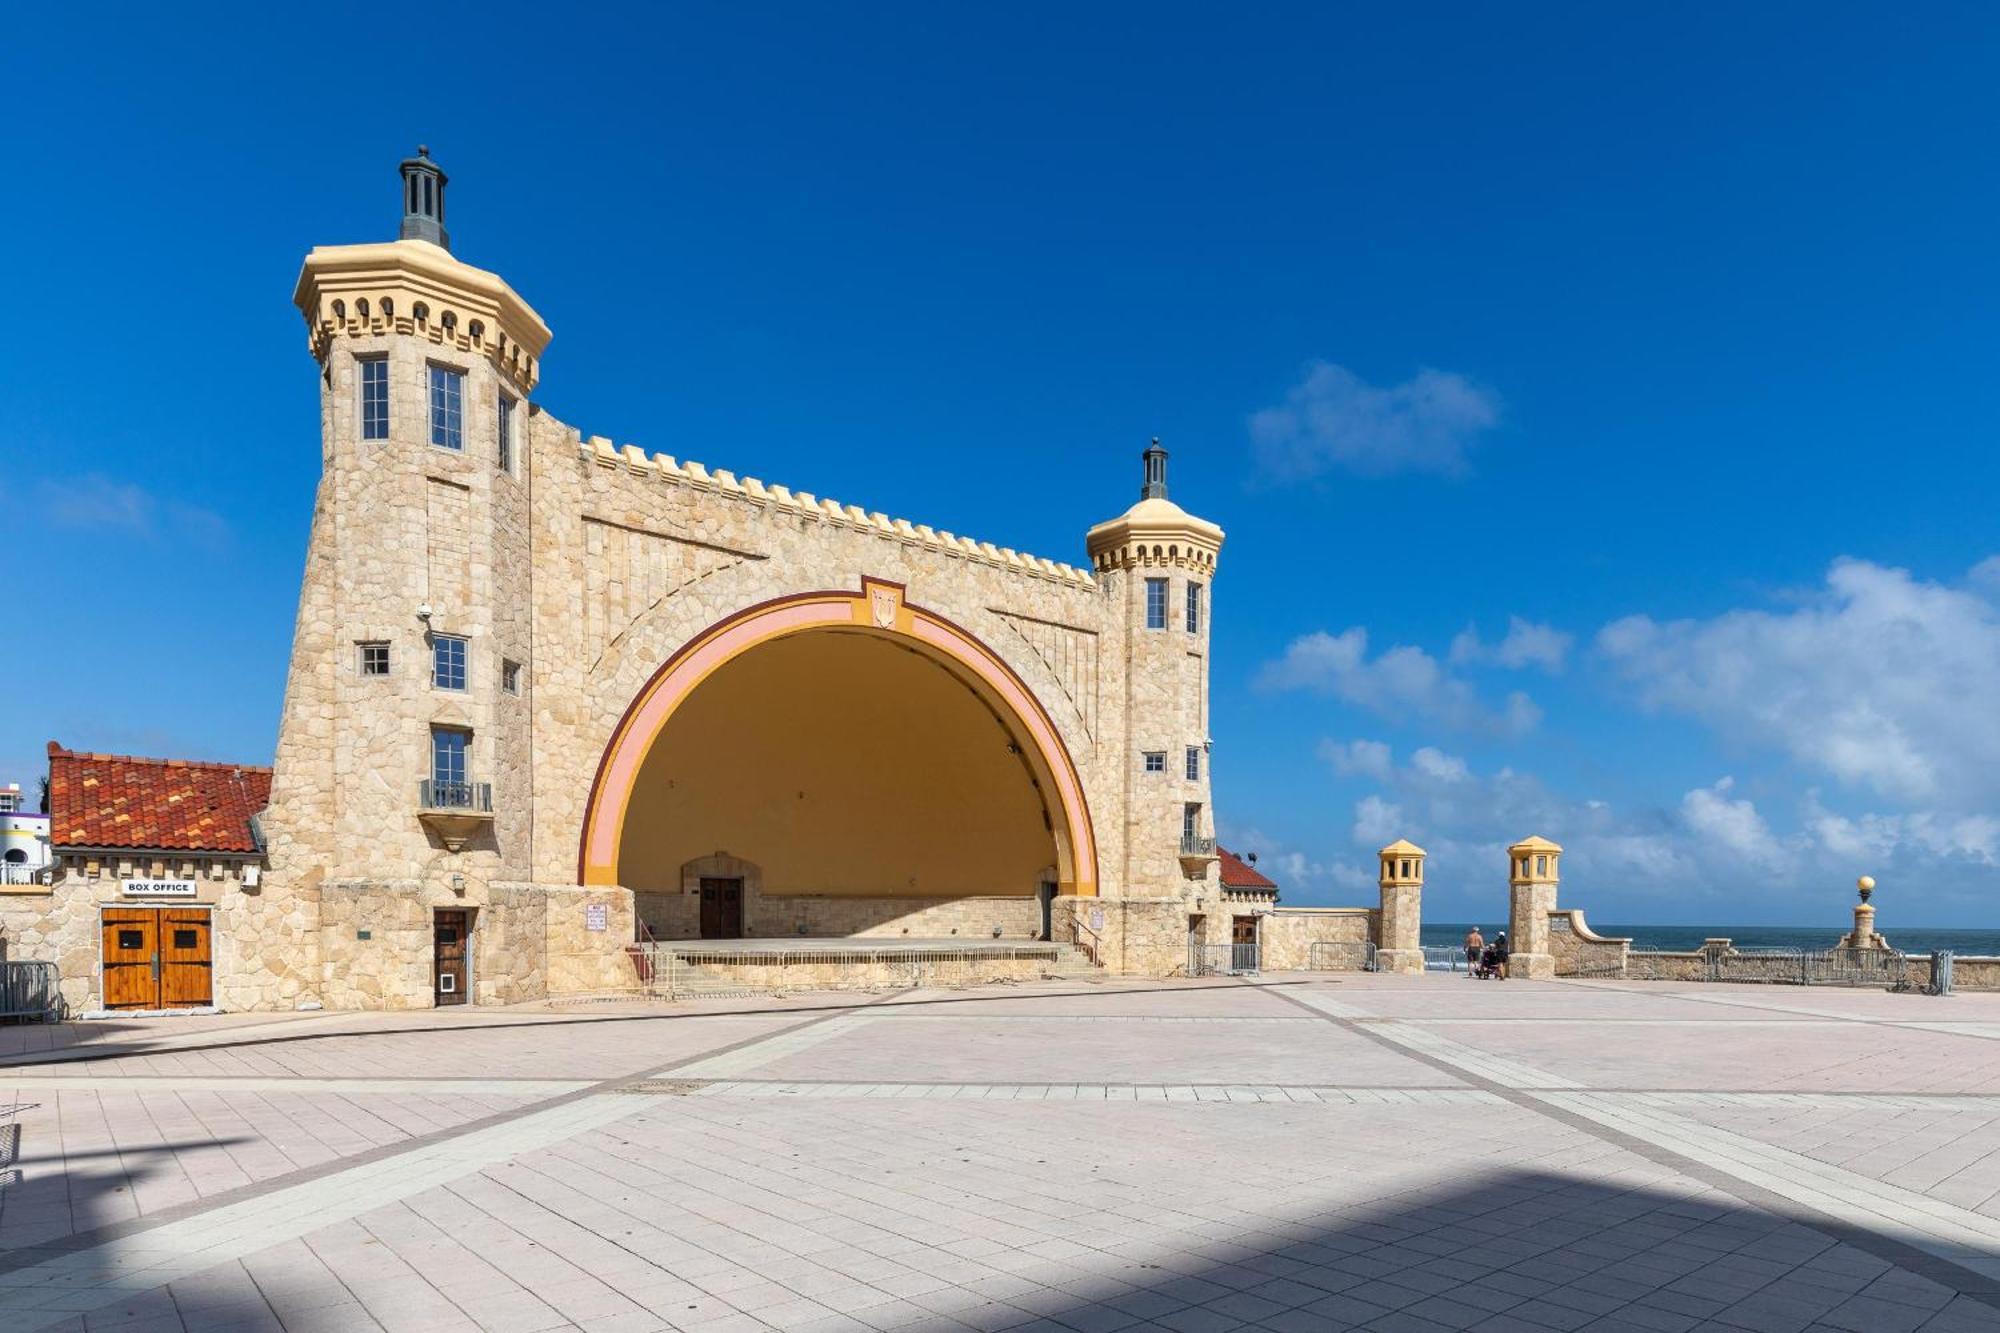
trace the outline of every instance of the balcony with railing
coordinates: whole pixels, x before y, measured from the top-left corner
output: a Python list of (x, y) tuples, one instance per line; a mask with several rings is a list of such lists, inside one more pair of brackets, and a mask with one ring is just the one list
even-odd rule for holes
[(492, 792), (490, 783), (424, 779), (419, 784), (419, 818), (453, 852), (459, 851), (470, 839), (491, 826), (493, 819)]
[(1206, 866), (1218, 859), (1215, 838), (1185, 832), (1181, 838), (1180, 857), (1184, 869), (1191, 873), (1199, 873), (1205, 870)]
[(46, 886), (53, 882), (54, 867), (47, 865), (38, 866), (12, 862), (0, 862), (0, 887), (15, 887)]

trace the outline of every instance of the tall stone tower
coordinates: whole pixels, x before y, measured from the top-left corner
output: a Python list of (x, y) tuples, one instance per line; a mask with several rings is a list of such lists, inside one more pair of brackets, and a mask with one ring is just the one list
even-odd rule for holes
[(1122, 879), (1130, 898), (1185, 899), (1220, 897), (1211, 800), (1208, 700), (1211, 592), (1223, 532), (1218, 526), (1188, 513), (1168, 498), (1166, 451), (1156, 438), (1143, 454), (1144, 476), (1140, 500), (1123, 514), (1088, 531), (1088, 550), (1125, 643), (1124, 712), (1128, 753), (1122, 757), (1125, 818)]
[(320, 371), (322, 463), (277, 754), (270, 835), (286, 866), (311, 866), (327, 885), (351, 883), (341, 909), (328, 891), (325, 914), (360, 913), (354, 930), (327, 927), (341, 938), (378, 936), (360, 917), (403, 912), (408, 930), (428, 930), (433, 906), (478, 910), (494, 881), (530, 879), (529, 723), (534, 665), (530, 658), (529, 401), (551, 331), (506, 282), (451, 255), (444, 223), (445, 174), (422, 148), (400, 166), (402, 218), (397, 241), (313, 248), (294, 291)]

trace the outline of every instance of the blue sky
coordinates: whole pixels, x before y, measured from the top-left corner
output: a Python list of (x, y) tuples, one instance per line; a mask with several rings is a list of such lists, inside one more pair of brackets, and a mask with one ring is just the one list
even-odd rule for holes
[(2000, 592), (1993, 314), (2000, 217), (1992, 151), (2000, 13), (1986, 6), (1100, 6), (428, 7), (424, 21), (260, 8), (205, 13), (44, 6), (15, 15), (0, 71), (16, 188), (0, 229), (14, 260), (0, 345), (0, 534), (13, 631), (0, 733), (0, 778), (35, 779), (42, 744), (268, 761), (317, 466), (316, 380), (289, 292), (306, 248), (393, 234), (396, 160), (424, 140), (450, 172), (456, 252), (509, 278), (555, 329), (539, 399), (581, 428), (1062, 559), (1080, 559), (1084, 529), (1132, 500), (1147, 436), (1171, 447), (1174, 498), (1229, 530), (1215, 597), (1214, 780), (1224, 837), (1263, 856), (1295, 902), (1368, 901), (1375, 845), (1409, 835), (1433, 851), (1428, 916), (1498, 915), (1507, 840), (1538, 831), (1570, 846), (1563, 897), (1605, 922), (1834, 922), (1862, 870), (1881, 878), (1883, 923), (1992, 924), (2000, 846)]

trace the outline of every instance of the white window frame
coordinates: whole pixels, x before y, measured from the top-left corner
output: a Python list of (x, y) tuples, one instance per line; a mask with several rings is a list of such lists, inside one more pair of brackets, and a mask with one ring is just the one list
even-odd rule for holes
[(1145, 625), (1148, 630), (1163, 630), (1168, 628), (1169, 614), (1169, 579), (1148, 577), (1146, 581)]
[(467, 376), (464, 370), (439, 362), (426, 362), (426, 397), (429, 441), (434, 446), (462, 454), (465, 444), (464, 417), (464, 399)]
[[(470, 639), (462, 635), (435, 633), (432, 637), (431, 684), (433, 688), (461, 694), (469, 690), (471, 677)], [(448, 684), (440, 682), (441, 651), (447, 643), (457, 643), (459, 647), (457, 667), (458, 684)]]
[(1147, 773), (1159, 773), (1163, 774), (1166, 770), (1166, 751), (1148, 751), (1142, 753), (1142, 770)]

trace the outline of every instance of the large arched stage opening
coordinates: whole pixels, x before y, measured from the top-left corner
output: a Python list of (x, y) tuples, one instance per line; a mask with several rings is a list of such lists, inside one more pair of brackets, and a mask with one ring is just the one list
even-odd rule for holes
[(606, 745), (591, 791), (580, 840), (579, 883), (649, 889), (678, 888), (677, 867), (721, 850), (759, 864), (765, 892), (883, 898), (1033, 894), (1036, 880), (1052, 878), (1061, 894), (1097, 893), (1097, 853), (1083, 781), (1053, 721), (1022, 677), (976, 636), (943, 616), (906, 602), (900, 585), (864, 579), (860, 592), (820, 591), (784, 597), (734, 613), (694, 636), (665, 662), (635, 697)]

